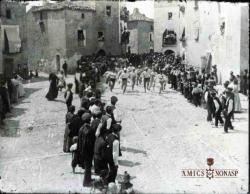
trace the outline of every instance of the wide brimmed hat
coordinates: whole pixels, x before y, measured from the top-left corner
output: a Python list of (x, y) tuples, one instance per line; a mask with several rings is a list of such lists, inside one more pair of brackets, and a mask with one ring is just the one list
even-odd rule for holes
[(100, 108), (101, 107), (96, 106), (96, 108), (95, 106), (91, 112), (93, 115), (100, 115), (102, 112)]
[(84, 113), (81, 118), (83, 120), (81, 121), (86, 121), (91, 119), (91, 114), (89, 113)]
[(117, 132), (121, 131), (122, 130), (122, 126), (119, 124), (113, 124), (112, 127), (112, 131), (116, 133)]

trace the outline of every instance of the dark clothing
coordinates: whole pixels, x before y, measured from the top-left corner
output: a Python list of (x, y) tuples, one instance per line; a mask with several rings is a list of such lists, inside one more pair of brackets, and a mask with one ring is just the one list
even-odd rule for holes
[(65, 121), (66, 121), (65, 131), (64, 136), (63, 151), (65, 152), (69, 152), (70, 151), (70, 147), (72, 144), (72, 137), (69, 136), (70, 132), (69, 126), (75, 116), (73, 113), (69, 112), (66, 115)]
[(92, 165), (93, 155), (88, 155), (88, 154), (84, 156), (84, 166), (85, 170), (83, 182), (83, 186), (89, 186), (89, 184), (90, 184), (92, 180), (91, 179), (91, 171)]
[(79, 98), (82, 98), (83, 96), (83, 91), (85, 90), (85, 86), (81, 81), (79, 84)]
[(70, 130), (69, 129), (69, 123), (67, 123), (65, 129), (64, 138), (63, 151), (66, 152), (70, 152), (70, 148), (72, 144), (72, 139), (73, 138), (69, 137)]
[(233, 128), (231, 121), (232, 115), (233, 113), (232, 112), (228, 114), (225, 114), (225, 119), (224, 130), (227, 134), (228, 131), (228, 128), (234, 129)]
[(105, 143), (104, 136), (100, 135), (96, 140), (95, 142), (94, 151), (94, 161), (95, 173), (100, 173), (102, 170), (107, 169), (108, 169), (106, 159), (105, 161), (102, 155), (103, 148)]
[(214, 107), (213, 98), (211, 96), (210, 91), (208, 91), (207, 104), (207, 110), (208, 114), (207, 117), (207, 121), (212, 121), (212, 117), (214, 116)]
[(65, 77), (67, 77), (67, 72), (68, 66), (66, 62), (62, 65), (62, 67), (64, 71)]
[(70, 94), (69, 93), (69, 97), (70, 98), (66, 99), (66, 104), (69, 111), (69, 108), (72, 104), (73, 98), (73, 94), (71, 90), (67, 90), (64, 95), (64, 98), (68, 97), (67, 96), (68, 91)]
[(224, 130), (227, 134), (228, 130), (228, 128), (234, 129), (233, 128), (231, 121), (232, 115), (233, 117), (234, 110), (232, 110), (232, 111), (228, 113), (229, 103), (230, 98), (233, 102), (233, 97), (229, 97), (229, 98), (226, 103), (224, 112), (225, 122), (224, 126)]
[(87, 158), (87, 162), (89, 162), (88, 160), (92, 157), (93, 157), (94, 148), (95, 140), (95, 135), (91, 128), (89, 124), (85, 123), (80, 129), (78, 134), (78, 138), (77, 149), (78, 150), (80, 154), (80, 158), (82, 166), (84, 166), (85, 158), (86, 156)]
[(7, 88), (6, 88), (2, 86), (0, 86), (0, 94), (2, 98), (3, 108), (3, 112), (5, 113), (10, 112), (10, 101), (8, 92)]
[(75, 93), (78, 94), (79, 94), (79, 82), (75, 77)]
[(80, 156), (78, 151), (77, 150), (73, 152), (72, 153), (72, 160), (71, 164), (72, 168), (75, 168), (78, 164), (80, 167), (80, 157), (78, 156)]
[[(82, 164), (84, 164), (85, 172), (84, 176), (83, 185), (84, 186), (88, 185), (91, 181), (91, 171), (94, 148), (95, 140), (95, 135), (91, 127), (88, 123), (85, 123), (81, 128), (79, 131), (78, 142), (77, 150), (79, 151), (80, 155), (80, 163)], [(82, 160), (82, 163), (81, 162)]]
[(58, 90), (57, 85), (58, 79), (56, 75), (52, 73), (49, 75), (49, 77), (50, 85), (48, 93), (46, 94), (46, 98), (49, 100), (55, 100), (53, 99), (57, 98), (58, 94)]
[(218, 122), (219, 120), (222, 125), (224, 122), (221, 116), (221, 112), (223, 111), (219, 110), (216, 112), (215, 113), (215, 125), (217, 128), (218, 124)]
[(78, 115), (74, 115), (69, 125), (70, 132), (69, 133), (69, 137), (73, 138), (74, 136), (78, 136), (79, 131), (81, 127), (82, 121), (81, 119)]
[(201, 104), (201, 94), (199, 93), (194, 93), (193, 96), (193, 102), (195, 106), (200, 106)]
[[(133, 186), (134, 185), (129, 182), (125, 183), (121, 183), (121, 187), (120, 191), (121, 189), (120, 194), (127, 194), (126, 190), (132, 188)], [(135, 192), (133, 191), (131, 192), (129, 193), (131, 194), (135, 194)]]
[(113, 118), (111, 117), (113, 116), (106, 114), (104, 116), (103, 114), (101, 121), (102, 119), (102, 126), (101, 130), (103, 134), (107, 134), (111, 133), (111, 126), (110, 129), (107, 129), (107, 121), (109, 118)]
[(149, 86), (150, 78), (144, 78), (144, 88), (146, 92), (146, 89), (149, 89)]
[(107, 177), (107, 181), (108, 183), (112, 182), (116, 182), (115, 181), (117, 174), (118, 166), (115, 166), (113, 158), (113, 142), (116, 140), (118, 140), (118, 136), (112, 133), (111, 133), (106, 136), (105, 141), (103, 156), (106, 161), (107, 161), (109, 168), (109, 173)]
[(217, 112), (215, 112), (215, 125), (217, 128), (218, 124), (218, 122), (219, 120), (222, 125), (224, 122), (221, 116), (222, 109), (222, 105), (219, 99), (217, 98), (219, 97), (215, 97), (214, 100), (216, 100), (219, 105), (219, 108)]
[(116, 167), (113, 160), (109, 160), (107, 161), (109, 168), (109, 173), (107, 179), (106, 179), (108, 183), (112, 182), (116, 182), (115, 181), (117, 175), (118, 167), (117, 165)]
[(109, 78), (108, 84), (109, 82), (110, 91), (112, 92), (113, 89), (115, 84), (116, 79), (114, 78)]

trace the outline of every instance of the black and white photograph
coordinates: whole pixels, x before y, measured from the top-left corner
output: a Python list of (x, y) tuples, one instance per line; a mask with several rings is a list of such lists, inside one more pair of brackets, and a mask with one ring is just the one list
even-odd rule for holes
[(0, 194), (11, 193), (141, 194), (194, 193), (249, 194), (249, 3), (211, 0), (43, 0), (36, 1), (11, 0), (0, 0)]

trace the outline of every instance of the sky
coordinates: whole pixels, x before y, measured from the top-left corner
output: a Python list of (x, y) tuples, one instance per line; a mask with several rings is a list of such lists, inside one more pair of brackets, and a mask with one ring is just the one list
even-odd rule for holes
[(153, 19), (154, 17), (154, 1), (152, 0), (148, 0), (144, 1), (140, 1), (130, 2), (126, 2), (126, 6), (128, 9), (131, 15), (133, 13), (133, 9), (136, 8), (138, 8), (140, 12), (141, 13), (145, 14), (148, 17)]
[[(141, 13), (145, 14), (148, 17), (153, 19), (154, 17), (154, 0), (147, 0), (143, 1), (127, 2), (126, 1), (126, 6), (132, 15), (134, 8), (138, 8), (140, 12)], [(42, 5), (42, 1), (28, 1), (29, 4), (26, 9), (26, 13), (32, 6), (40, 6)], [(50, 0), (47, 1), (51, 2)]]

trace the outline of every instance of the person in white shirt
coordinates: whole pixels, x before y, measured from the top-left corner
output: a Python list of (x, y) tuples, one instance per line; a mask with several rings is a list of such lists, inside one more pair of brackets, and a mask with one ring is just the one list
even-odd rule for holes
[(146, 90), (149, 90), (150, 74), (150, 72), (148, 68), (146, 67), (142, 74), (142, 75), (144, 82), (144, 89), (146, 93)]
[(129, 76), (129, 72), (128, 74), (126, 69), (124, 69), (124, 70), (120, 77), (122, 81), (122, 83), (123, 95), (125, 93), (126, 89)]
[(134, 69), (133, 67), (132, 72), (130, 72), (130, 77), (131, 81), (132, 91), (134, 91), (134, 87), (136, 82), (136, 76), (135, 67)]
[(105, 158), (108, 164), (109, 169), (109, 173), (107, 177), (107, 181), (108, 183), (112, 182), (116, 182), (115, 181), (117, 175), (118, 167), (119, 149), (119, 134), (122, 128), (121, 125), (115, 124), (116, 125), (112, 126), (112, 133), (108, 134), (105, 139), (106, 144), (104, 150), (104, 154), (105, 154), (104, 158)]

